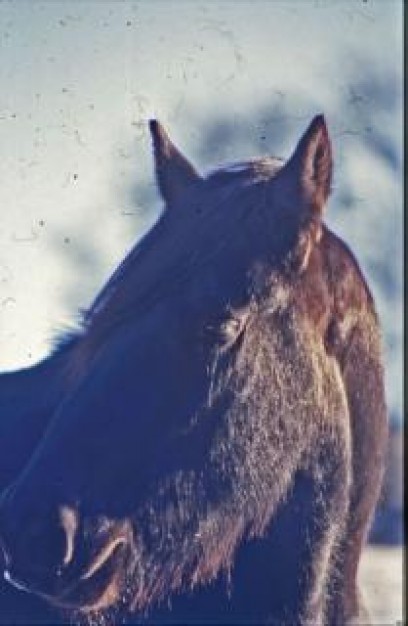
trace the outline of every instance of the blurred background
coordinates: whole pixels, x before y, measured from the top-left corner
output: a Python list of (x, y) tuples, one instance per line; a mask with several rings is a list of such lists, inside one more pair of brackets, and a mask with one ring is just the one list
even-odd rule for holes
[(130, 247), (156, 220), (162, 208), (154, 184), (147, 119), (158, 117), (184, 152), (202, 170), (263, 153), (287, 158), (314, 114), (322, 111), (327, 119), (334, 147), (335, 171), (333, 191), (327, 212), (327, 223), (351, 245), (372, 288), (383, 327), (387, 393), (391, 425), (388, 468), (383, 492), (362, 569), (365, 591), (378, 624), (392, 623), (402, 618), (402, 478), (403, 418), (402, 393), (403, 230), (402, 211), (402, 0), (385, 0), (161, 1), (16, 1), (0, 2), (0, 370), (11, 370), (32, 364), (48, 353), (54, 336), (77, 323), (79, 307), (85, 308)]

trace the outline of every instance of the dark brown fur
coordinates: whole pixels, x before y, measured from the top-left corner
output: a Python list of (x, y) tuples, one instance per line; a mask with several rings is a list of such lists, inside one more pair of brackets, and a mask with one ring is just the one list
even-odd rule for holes
[[(381, 484), (386, 423), (378, 322), (370, 292), (350, 251), (321, 221), (331, 182), (331, 147), (324, 119), (315, 118), (286, 166), (275, 159), (262, 159), (218, 171), (203, 180), (174, 146), (158, 123), (151, 123), (158, 181), (167, 209), (157, 225), (128, 256), (88, 311), (82, 329), (43, 366), (17, 379), (0, 378), (0, 406), (8, 408), (4, 418), (9, 441), (16, 439), (12, 421), (31, 414), (24, 402), (10, 402), (10, 388), (25, 380), (47, 383), (41, 372), (51, 368), (50, 391), (31, 402), (37, 425), (14, 470), (2, 476), (4, 492), (0, 504), (0, 532), (7, 574), (54, 604), (65, 605), (66, 616), (77, 621), (160, 623), (228, 622), (340, 626), (363, 614), (356, 583), (357, 566)], [(31, 599), (4, 592), (7, 622), (18, 621)], [(7, 441), (1, 451), (7, 462)]]

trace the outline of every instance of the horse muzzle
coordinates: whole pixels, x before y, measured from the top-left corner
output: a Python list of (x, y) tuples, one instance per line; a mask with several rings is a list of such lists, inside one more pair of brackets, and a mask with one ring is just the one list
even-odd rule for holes
[(115, 603), (120, 596), (122, 584), (127, 572), (133, 545), (132, 525), (126, 520), (109, 520), (102, 516), (91, 518), (82, 518), (78, 507), (66, 504), (46, 507), (20, 506), (11, 492), (3, 495), (0, 505), (0, 563), (5, 580), (21, 591), (36, 594), (55, 606), (83, 611), (96, 610)]

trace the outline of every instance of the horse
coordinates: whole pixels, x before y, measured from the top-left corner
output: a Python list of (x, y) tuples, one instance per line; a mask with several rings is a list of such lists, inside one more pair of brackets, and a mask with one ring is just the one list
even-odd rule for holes
[(387, 431), (380, 330), (372, 294), (350, 249), (325, 224), (322, 217), (330, 195), (333, 165), (331, 141), (323, 114), (314, 117), (287, 161), (267, 156), (218, 168), (203, 176), (182, 154), (156, 119), (150, 122), (157, 183), (165, 206), (161, 217), (122, 262), (86, 312), (77, 331), (61, 342), (44, 362), (28, 369), (0, 376), (0, 543), (4, 581), (0, 594), (0, 623), (43, 623), (112, 624), (195, 624), (199, 623), (343, 626), (367, 615), (357, 585), (358, 565), (382, 481)]

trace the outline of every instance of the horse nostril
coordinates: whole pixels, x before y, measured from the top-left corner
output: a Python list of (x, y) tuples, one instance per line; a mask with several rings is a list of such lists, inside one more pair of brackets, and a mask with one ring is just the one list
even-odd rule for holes
[(53, 512), (33, 522), (22, 537), (23, 558), (31, 562), (32, 569), (42, 570), (50, 574), (60, 574), (71, 563), (74, 554), (75, 540), (78, 528), (78, 515), (75, 509), (67, 505), (62, 505)]
[(10, 501), (7, 508), (3, 509), (2, 530), (0, 537), (0, 564), (3, 570), (10, 573), (10, 580), (23, 580), (26, 588), (48, 588), (51, 582), (61, 575), (74, 558), (75, 544), (78, 528), (78, 513), (76, 509), (67, 505), (56, 506), (39, 509), (35, 504), (31, 503), (30, 510), (24, 507), (24, 514), (18, 507), (14, 507)]
[(59, 572), (63, 565), (66, 552), (66, 537), (63, 528), (54, 525), (47, 520), (42, 522), (40, 521), (35, 522), (25, 533), (21, 538), (19, 547), (18, 563), (25, 563), (25, 569), (41, 574), (55, 574)]

